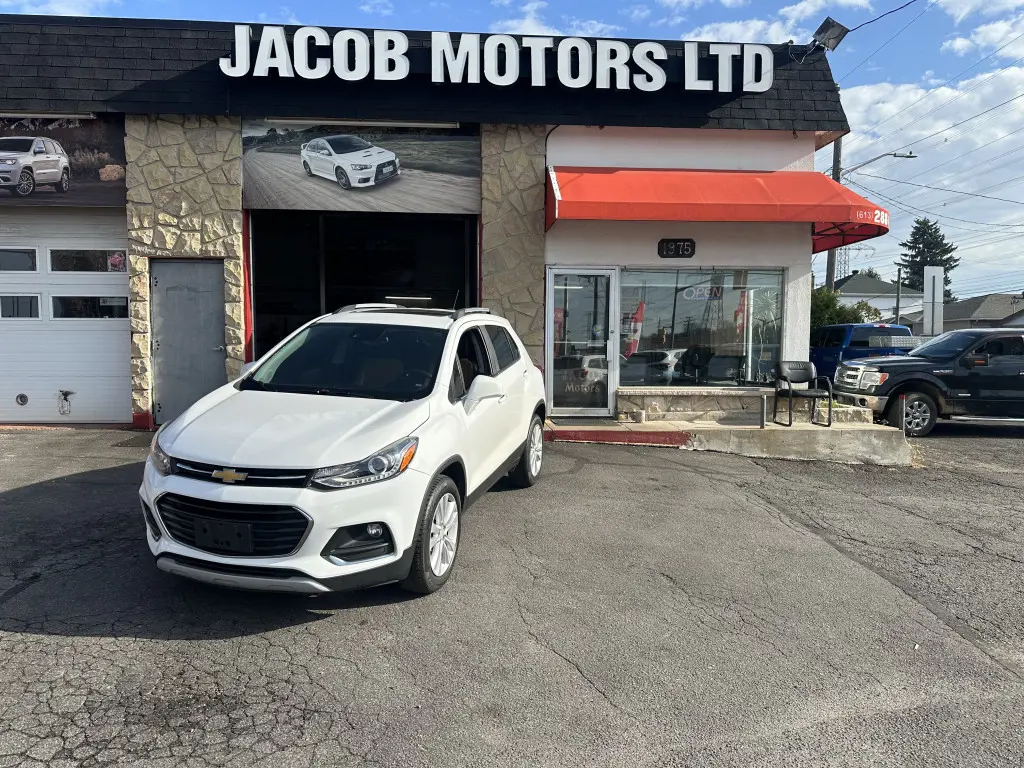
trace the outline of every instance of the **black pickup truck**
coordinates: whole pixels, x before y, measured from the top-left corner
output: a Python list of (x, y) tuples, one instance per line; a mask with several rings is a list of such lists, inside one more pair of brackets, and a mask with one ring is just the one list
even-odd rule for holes
[(836, 371), (834, 392), (837, 402), (871, 408), (879, 418), (898, 425), (900, 414), (900, 395), (904, 396), (905, 429), (908, 435), (926, 436), (940, 419), (963, 418), (984, 420), (1024, 419), (1024, 328), (974, 329), (948, 332), (919, 346), (906, 355), (848, 361)]

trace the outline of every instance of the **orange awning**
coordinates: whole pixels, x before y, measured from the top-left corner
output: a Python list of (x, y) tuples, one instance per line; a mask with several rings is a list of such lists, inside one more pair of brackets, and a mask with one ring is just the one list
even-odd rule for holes
[(835, 248), (887, 234), (890, 213), (822, 174), (809, 171), (778, 171), (774, 172), (551, 167), (548, 171), (547, 228), (560, 219), (577, 220), (806, 223), (813, 226), (813, 253)]

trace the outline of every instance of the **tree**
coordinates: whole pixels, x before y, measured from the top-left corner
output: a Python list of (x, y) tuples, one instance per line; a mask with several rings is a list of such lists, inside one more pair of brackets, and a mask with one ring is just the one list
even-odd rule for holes
[(859, 274), (877, 279), (882, 279), (880, 274), (875, 268), (871, 267), (864, 268), (866, 269), (859, 270)]
[(915, 221), (910, 237), (899, 244), (904, 250), (897, 265), (903, 268), (903, 283), (913, 289), (924, 292), (924, 266), (937, 266), (944, 268), (944, 296), (946, 301), (956, 300), (950, 289), (952, 271), (960, 265), (960, 258), (953, 256), (958, 247), (947, 241), (937, 222), (924, 218), (919, 218)]
[(845, 306), (839, 300), (839, 292), (831, 291), (826, 288), (812, 290), (811, 303), (811, 329), (828, 325), (864, 322), (864, 318), (856, 306)]
[(881, 311), (873, 306), (867, 300), (862, 300), (853, 305), (853, 309), (857, 311), (861, 318), (859, 322), (879, 322), (883, 316)]

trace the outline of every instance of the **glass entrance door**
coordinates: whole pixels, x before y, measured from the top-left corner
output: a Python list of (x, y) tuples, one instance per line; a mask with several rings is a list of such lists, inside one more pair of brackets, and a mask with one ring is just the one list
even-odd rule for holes
[(614, 364), (618, 341), (617, 329), (612, 321), (615, 315), (611, 310), (611, 303), (615, 294), (616, 271), (609, 269), (549, 268), (547, 277), (546, 368), (547, 392), (553, 415), (610, 415), (612, 408), (612, 395), (617, 384), (618, 367)]

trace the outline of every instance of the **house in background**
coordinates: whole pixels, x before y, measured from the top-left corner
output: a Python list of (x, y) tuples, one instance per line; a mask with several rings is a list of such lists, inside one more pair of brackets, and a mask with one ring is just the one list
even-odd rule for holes
[[(943, 304), (943, 331), (949, 331), (976, 328), (991, 328), (1024, 326), (1024, 296), (1020, 294), (994, 293)], [(914, 335), (920, 335), (923, 330), (923, 310), (913, 313), (901, 313), (904, 323), (910, 326)]]
[[(849, 276), (836, 281), (835, 288), (840, 293), (839, 302), (846, 306), (852, 306), (864, 301), (881, 312), (884, 319), (895, 315), (897, 285), (855, 270)], [(923, 311), (923, 293), (903, 285), (900, 300), (900, 315)]]

